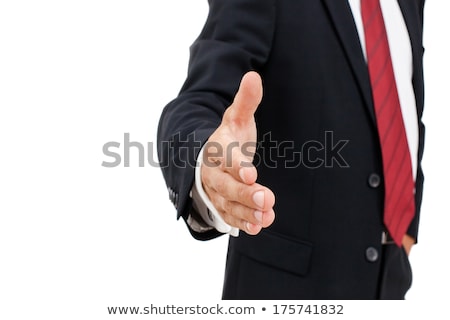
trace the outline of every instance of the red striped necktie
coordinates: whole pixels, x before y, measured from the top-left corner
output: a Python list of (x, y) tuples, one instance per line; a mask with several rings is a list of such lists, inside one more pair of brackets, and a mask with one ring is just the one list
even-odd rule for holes
[(384, 223), (389, 233), (397, 245), (401, 246), (403, 238), (415, 214), (414, 188), (415, 188), (412, 172), (411, 158), (394, 74), (387, 35), (382, 12), (379, 0), (361, 0), (361, 8), (364, 27), (368, 68), (369, 72), (375, 111), (382, 155), (385, 191), (384, 208)]

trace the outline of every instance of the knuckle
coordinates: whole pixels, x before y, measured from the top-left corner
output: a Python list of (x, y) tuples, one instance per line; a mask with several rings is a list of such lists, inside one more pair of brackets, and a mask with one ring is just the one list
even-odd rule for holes
[(215, 184), (215, 189), (218, 193), (222, 195), (226, 194), (227, 189), (227, 185), (224, 178), (223, 177), (221, 178), (216, 179)]
[(233, 105), (230, 105), (225, 111), (223, 115), (223, 118), (228, 119), (226, 118), (230, 118), (232, 114), (233, 108), (230, 107)]
[(232, 223), (232, 222), (229, 215), (228, 214), (225, 210), (218, 208), (217, 209), (220, 215), (224, 221), (226, 223), (231, 225)]
[(211, 178), (211, 172), (206, 168), (202, 167), (201, 170), (201, 181), (204, 186), (209, 186), (211, 182), (210, 176)]
[(222, 207), (225, 212), (227, 212), (228, 215), (233, 215), (233, 206), (230, 201), (228, 201), (224, 199), (223, 202)]
[(205, 190), (209, 198), (209, 199), (215, 208), (221, 208), (221, 201), (220, 197), (216, 192), (211, 190), (209, 191), (207, 191)]
[(240, 202), (245, 202), (243, 201), (247, 198), (248, 192), (248, 188), (246, 185), (242, 184), (241, 184), (237, 187), (236, 192), (236, 200)]
[(213, 203), (215, 196), (215, 192), (205, 184), (203, 184), (203, 188), (205, 192), (205, 193), (208, 197), (210, 201), (211, 200)]
[(237, 219), (227, 211), (225, 210), (220, 210), (219, 212), (222, 217), (222, 218), (225, 222), (226, 223), (234, 227), (238, 227), (239, 229), (239, 224), (237, 223)]

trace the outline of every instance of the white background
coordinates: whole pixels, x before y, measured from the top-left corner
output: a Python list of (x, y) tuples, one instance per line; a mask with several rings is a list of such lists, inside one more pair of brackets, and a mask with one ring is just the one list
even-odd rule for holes
[[(220, 301), (227, 241), (224, 237), (208, 242), (199, 242), (191, 238), (183, 222), (175, 220), (175, 211), (169, 200), (160, 169), (148, 166), (139, 169), (135, 153), (131, 168), (105, 168), (100, 165), (106, 158), (102, 152), (102, 145), (109, 141), (123, 142), (123, 134), (129, 132), (132, 140), (143, 143), (156, 141), (156, 128), (162, 108), (177, 95), (186, 74), (189, 46), (197, 36), (205, 20), (208, 8), (206, 0), (124, 1), (113, 0), (39, 1), (0, 1), (0, 319), (107, 319), (106, 306), (145, 306), (159, 302), (170, 303)], [(438, 308), (448, 292), (450, 263), (448, 258), (449, 198), (449, 93), (450, 55), (448, 41), (450, 2), (445, 0), (428, 0), (425, 13), (425, 48), (426, 107), (424, 118), (427, 128), (425, 157), (423, 163), (426, 176), (419, 245), (413, 249), (410, 259), (414, 272), (414, 282), (405, 305), (425, 313), (434, 311), (422, 305), (430, 301), (432, 308)]]

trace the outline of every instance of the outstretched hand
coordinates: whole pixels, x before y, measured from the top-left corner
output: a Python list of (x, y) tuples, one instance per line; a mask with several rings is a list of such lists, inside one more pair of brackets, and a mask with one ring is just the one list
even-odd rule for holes
[(270, 189), (257, 183), (257, 170), (252, 164), (253, 157), (256, 149), (256, 141), (257, 133), (254, 115), (262, 99), (263, 91), (261, 77), (255, 72), (248, 72), (243, 77), (238, 91), (231, 106), (224, 113), (221, 124), (211, 136), (205, 146), (201, 171), (201, 179), (204, 190), (224, 221), (228, 224), (252, 235), (258, 234), (262, 229), (271, 225), (276, 217), (273, 208), (275, 201), (275, 196)]

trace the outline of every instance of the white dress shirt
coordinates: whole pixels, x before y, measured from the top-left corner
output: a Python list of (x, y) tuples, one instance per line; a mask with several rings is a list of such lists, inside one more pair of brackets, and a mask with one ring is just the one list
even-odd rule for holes
[[(409, 34), (400, 8), (397, 0), (380, 0), (381, 6), (386, 28), (397, 87), (411, 158), (413, 177), (415, 180), (417, 169), (417, 159), (419, 140), (418, 117), (417, 113), (415, 96), (412, 83), (413, 72), (412, 49)], [(223, 233), (228, 233), (234, 236), (238, 236), (239, 232), (238, 228), (232, 227), (225, 223), (215, 208), (202, 188), (201, 177), (201, 171), (203, 148), (199, 155), (195, 172), (195, 183), (191, 192), (194, 207), (209, 227), (205, 228), (204, 224), (200, 223), (191, 217), (188, 218), (188, 224), (195, 230), (199, 232), (214, 228)], [(361, 7), (360, 0), (348, 0), (359, 36), (362, 50), (366, 59), (365, 38), (361, 13)]]

